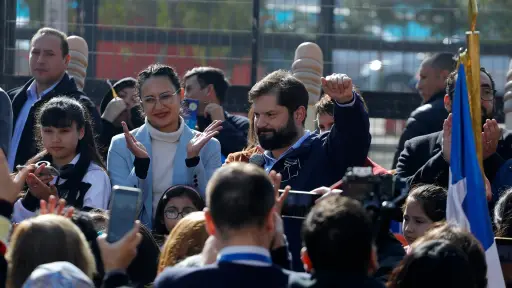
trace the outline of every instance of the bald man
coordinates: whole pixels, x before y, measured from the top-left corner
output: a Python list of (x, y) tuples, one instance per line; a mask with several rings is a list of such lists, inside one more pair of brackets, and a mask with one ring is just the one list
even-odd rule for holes
[(438, 53), (424, 60), (420, 66), (419, 71), (419, 80), (416, 87), (423, 101), (421, 106), (414, 110), (409, 117), (405, 128), (400, 138), (399, 143), (394, 157), (392, 169), (396, 168), (398, 158), (404, 147), (406, 141), (416, 137), (436, 132), (442, 130), (443, 121), (447, 118), (448, 114), (444, 106), (443, 100), (446, 93), (446, 80), (450, 73), (456, 69), (456, 62), (452, 53)]

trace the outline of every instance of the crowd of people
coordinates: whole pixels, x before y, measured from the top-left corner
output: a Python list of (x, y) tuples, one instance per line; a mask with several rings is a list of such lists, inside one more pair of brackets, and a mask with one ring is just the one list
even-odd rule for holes
[[(248, 93), (248, 117), (228, 113), (223, 107), (229, 85), (222, 70), (209, 67), (195, 67), (181, 78), (172, 67), (160, 64), (149, 65), (134, 78), (127, 77), (114, 84), (97, 107), (66, 72), (70, 57), (66, 34), (51, 28), (41, 28), (30, 42), (30, 67), (33, 78), (22, 87), (6, 92), (0, 89), (0, 238), (0, 286), (12, 287), (397, 287), (487, 287), (487, 264), (482, 246), (472, 234), (445, 221), (451, 145), (451, 108), (457, 76), (453, 54), (441, 53), (428, 57), (420, 66), (418, 88), (424, 104), (411, 114), (396, 153), (396, 170), (387, 170), (368, 158), (371, 141), (368, 108), (346, 73), (321, 77), (323, 96), (315, 106), (316, 119), (307, 119), (309, 94), (304, 84), (287, 71), (280, 70), (270, 73), (253, 86)], [(483, 68), (481, 72), (482, 130), (484, 166), (489, 215), (494, 220), (495, 236), (512, 237), (512, 190), (507, 191), (511, 177), (512, 137), (493, 118), (496, 89), (492, 76)], [(336, 189), (349, 167), (370, 167), (374, 174), (397, 174), (411, 186), (402, 208), (402, 233), (376, 233), (374, 219), (363, 204)], [(132, 230), (114, 244), (107, 240), (114, 185), (139, 189), (141, 195), (140, 208)], [(303, 219), (291, 220), (281, 212), (292, 190), (323, 194)], [(183, 98), (198, 100), (197, 126), (189, 127), (181, 114)], [(512, 281), (512, 270), (502, 262), (505, 281)], [(317, 131), (305, 130), (306, 121), (315, 121)]]

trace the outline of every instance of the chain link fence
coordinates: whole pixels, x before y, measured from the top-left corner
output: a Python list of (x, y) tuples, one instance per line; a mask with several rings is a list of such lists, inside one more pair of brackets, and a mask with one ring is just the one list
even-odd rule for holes
[[(411, 108), (419, 104), (419, 96), (415, 95), (416, 72), (421, 62), (428, 53), (445, 51), (456, 52), (464, 43), (464, 32), (467, 28), (467, 1), (451, 0), (410, 1), (382, 0), (259, 0), (258, 67), (252, 67), (252, 49), (253, 1), (245, 0), (0, 0), (0, 37), (0, 87), (11, 88), (16, 77), (30, 75), (28, 64), (30, 39), (37, 29), (44, 26), (52, 26), (72, 35), (81, 35), (89, 44), (89, 56), (88, 79), (118, 79), (136, 74), (149, 64), (158, 62), (173, 65), (181, 75), (195, 66), (213, 66), (224, 70), (232, 85), (251, 86), (251, 71), (257, 71), (257, 79), (276, 69), (290, 69), (296, 47), (306, 41), (318, 42), (324, 53), (325, 73), (348, 73), (361, 90), (369, 96), (373, 143), (370, 157), (385, 167), (390, 167), (395, 146)], [(511, 43), (512, 27), (506, 22), (512, 15), (512, 9), (505, 0), (492, 0), (480, 8), (479, 27), (482, 33), (481, 62), (494, 76), (499, 94), (503, 93), (505, 78), (512, 55)], [(392, 101), (386, 102), (390, 94), (378, 92), (391, 92), (395, 94)]]

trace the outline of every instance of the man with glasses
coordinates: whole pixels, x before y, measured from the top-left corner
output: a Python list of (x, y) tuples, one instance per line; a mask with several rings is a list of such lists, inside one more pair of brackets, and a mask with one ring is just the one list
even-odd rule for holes
[[(397, 174), (401, 177), (406, 178), (410, 184), (416, 184), (420, 183), (429, 184), (436, 184), (441, 186), (448, 187), (450, 151), (451, 147), (451, 124), (452, 120), (451, 113), (445, 121), (442, 131), (414, 138), (405, 143), (405, 147), (400, 156), (397, 165)], [(497, 121), (493, 119), (496, 89), (494, 80), (485, 68), (481, 68), (480, 85), (481, 89), (482, 127), (482, 142), (484, 163), (483, 163), (485, 174), (490, 183), (492, 184), (498, 170), (508, 159), (512, 158), (512, 137), (510, 132), (499, 127)], [(455, 87), (457, 76), (457, 71), (451, 73), (447, 80), (446, 94), (444, 98), (444, 106), (449, 113), (451, 112), (452, 102), (455, 91)]]

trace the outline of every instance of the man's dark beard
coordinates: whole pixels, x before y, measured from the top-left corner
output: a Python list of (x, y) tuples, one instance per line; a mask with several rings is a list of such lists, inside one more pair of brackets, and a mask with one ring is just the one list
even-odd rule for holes
[[(287, 147), (293, 145), (296, 139), (298, 132), (293, 120), (291, 114), (285, 127), (281, 128), (277, 131), (273, 129), (258, 129), (258, 139), (260, 146), (266, 150), (270, 151)], [(262, 134), (262, 132), (272, 132), (270, 133)]]

